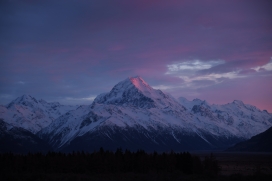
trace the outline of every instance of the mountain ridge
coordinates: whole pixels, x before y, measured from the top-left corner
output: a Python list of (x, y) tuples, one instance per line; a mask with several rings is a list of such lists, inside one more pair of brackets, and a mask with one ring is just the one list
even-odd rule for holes
[(70, 110), (74, 109), (78, 106), (66, 106), (59, 104), (61, 103), (55, 102), (49, 103), (43, 100), (38, 100), (33, 97), (29, 95), (23, 95), (17, 98), (6, 106), (0, 106), (0, 118), (14, 126), (21, 127), (35, 134), (36, 133), (50, 124), (58, 117)]
[[(260, 130), (254, 130), (247, 134), (253, 126), (252, 120), (250, 123), (246, 122), (247, 117), (243, 118), (235, 118), (236, 112), (232, 116), (228, 115), (227, 110), (234, 110), (237, 108), (228, 107), (228, 105), (224, 107), (213, 106), (204, 101), (195, 98), (193, 109), (187, 109), (179, 103), (168, 96), (161, 91), (152, 88), (138, 77), (125, 79), (114, 86), (110, 92), (99, 95), (92, 104), (88, 114), (80, 120), (77, 120), (77, 124), (75, 127), (73, 120), (75, 116), (73, 116), (73, 111), (69, 112), (69, 118), (64, 119), (72, 122), (66, 122), (67, 125), (59, 128), (50, 133), (50, 140), (58, 140), (60, 136), (64, 141), (57, 148), (65, 147), (70, 150), (73, 145), (89, 145), (89, 147), (99, 147), (93, 144), (96, 140), (92, 140), (92, 137), (100, 138), (98, 140), (107, 140), (107, 143), (115, 142), (115, 137), (119, 137), (119, 142), (124, 139), (130, 140), (130, 142), (138, 142), (136, 138), (142, 136), (141, 132), (149, 138), (149, 145), (160, 143), (166, 145), (168, 141), (177, 143), (176, 148), (184, 141), (186, 136), (199, 138), (198, 144), (201, 145), (203, 142), (206, 148), (212, 149), (218, 147), (222, 148), (225, 146), (218, 144), (217, 138), (229, 146), (239, 141), (247, 139), (249, 135), (253, 135)], [(46, 131), (44, 130), (39, 133), (43, 138)], [(262, 124), (258, 122), (254, 125), (262, 125), (261, 129), (266, 129)], [(168, 140), (160, 139), (167, 136)], [(235, 105), (239, 102), (234, 102), (231, 106)], [(56, 121), (62, 122), (63, 118)], [(236, 121), (241, 126), (235, 125)], [(228, 139), (236, 140), (227, 142)], [(130, 135), (133, 131), (135, 135)], [(131, 130), (130, 133), (125, 130)], [(119, 136), (114, 133), (118, 132)], [(138, 87), (142, 88), (139, 91)], [(145, 140), (143, 138), (138, 140)], [(103, 145), (107, 147), (106, 143)], [(192, 147), (186, 147), (189, 149)]]
[[(189, 101), (185, 98), (181, 98), (177, 100), (159, 90), (154, 89), (150, 86), (141, 78), (137, 76), (128, 78), (116, 84), (108, 93), (98, 95), (90, 106), (80, 106), (75, 109), (69, 110), (62, 114), (58, 114), (48, 125), (35, 132), (36, 135), (50, 144), (55, 150), (66, 151), (78, 148), (87, 151), (93, 151), (93, 149), (98, 149), (102, 146), (108, 149), (114, 149), (121, 145), (130, 149), (134, 149), (159, 150), (163, 151), (170, 148), (180, 150), (205, 150), (218, 149), (222, 150), (266, 130), (270, 126), (272, 126), (272, 115), (266, 111), (262, 111), (253, 106), (244, 104), (242, 101), (234, 101), (230, 103), (222, 105), (215, 105), (199, 99)], [(26, 107), (36, 103), (35, 100), (40, 104), (41, 102), (30, 96), (31, 104), (24, 105)], [(60, 107), (60, 104), (55, 103), (56, 109)], [(4, 115), (0, 108), (0, 118)], [(52, 105), (46, 107), (52, 109)], [(23, 126), (19, 124), (15, 126)]]

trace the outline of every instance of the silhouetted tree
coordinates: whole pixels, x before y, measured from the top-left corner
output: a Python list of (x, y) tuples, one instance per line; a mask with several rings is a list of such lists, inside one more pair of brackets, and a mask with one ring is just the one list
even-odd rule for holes
[(214, 176), (218, 175), (219, 171), (220, 173), (221, 168), (218, 163), (217, 159), (216, 158), (213, 154), (212, 152), (209, 157), (207, 155), (205, 158), (203, 162), (204, 166), (204, 173), (208, 175), (213, 177)]
[(135, 153), (128, 150), (123, 151), (120, 147), (114, 152), (106, 150), (106, 151), (101, 147), (98, 152), (88, 153), (81, 151), (69, 153), (67, 154), (59, 152), (48, 152), (47, 154), (37, 153), (29, 153), (26, 155), (15, 155), (12, 153), (6, 153), (0, 154), (0, 172), (3, 173), (81, 173), (124, 173), (128, 172), (141, 173), (147, 173), (155, 171), (158, 173), (171, 172), (178, 170), (186, 174), (190, 174), (194, 173), (201, 174), (203, 169), (208, 173), (218, 174), (218, 170), (214, 169), (219, 167), (213, 167), (217, 163), (213, 156), (206, 158), (202, 164), (199, 157), (196, 156), (192, 157), (190, 153), (186, 152), (182, 153), (176, 153), (172, 151), (169, 153), (162, 152), (164, 153), (160, 154), (155, 151), (152, 153), (147, 153), (143, 150), (137, 150)]

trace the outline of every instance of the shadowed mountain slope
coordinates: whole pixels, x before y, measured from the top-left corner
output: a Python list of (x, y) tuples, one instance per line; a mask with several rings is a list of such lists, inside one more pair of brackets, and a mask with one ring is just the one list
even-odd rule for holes
[(252, 138), (246, 141), (241, 142), (232, 147), (227, 149), (227, 151), (235, 151), (252, 152), (272, 152), (272, 127), (269, 128), (269, 129), (264, 132), (252, 137)]

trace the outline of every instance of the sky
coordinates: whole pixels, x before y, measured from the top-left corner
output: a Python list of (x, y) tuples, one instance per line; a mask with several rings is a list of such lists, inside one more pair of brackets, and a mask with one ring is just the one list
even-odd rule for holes
[(48, 101), (57, 101), (63, 104), (90, 104), (97, 95), (110, 91), (113, 86), (126, 78), (134, 76), (140, 76), (154, 88), (170, 94), (175, 97), (184, 97), (190, 100), (197, 98), (205, 100), (213, 104), (225, 104), (234, 100), (241, 100), (245, 103), (254, 105), (262, 110), (272, 111), (272, 0), (266, 0), (131, 0), (18, 0), (0, 0), (0, 104), (4, 105), (24, 94)]

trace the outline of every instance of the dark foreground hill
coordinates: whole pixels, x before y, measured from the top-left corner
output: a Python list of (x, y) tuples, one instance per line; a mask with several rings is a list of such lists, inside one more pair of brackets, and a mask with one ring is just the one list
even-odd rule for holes
[(229, 151), (237, 151), (254, 152), (272, 152), (272, 127), (269, 128), (269, 129), (264, 132), (252, 137), (251, 139), (238, 143), (234, 146), (226, 150)]
[(50, 145), (44, 141), (42, 140), (37, 136), (26, 130), (22, 128), (12, 126), (9, 124), (0, 119), (0, 153), (9, 152), (18, 153), (39, 152), (46, 152), (52, 149)]

